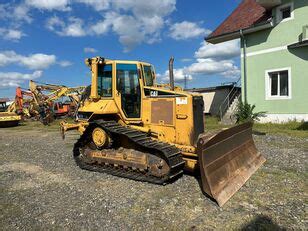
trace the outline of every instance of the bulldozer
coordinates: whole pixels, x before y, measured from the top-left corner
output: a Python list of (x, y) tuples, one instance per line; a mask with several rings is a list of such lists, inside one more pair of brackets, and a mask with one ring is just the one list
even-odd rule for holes
[(17, 126), (21, 120), (21, 116), (16, 114), (16, 113), (8, 111), (7, 101), (8, 103), (9, 99), (5, 98), (1, 98), (0, 101), (0, 127), (8, 127)]
[(156, 83), (156, 76), (154, 68), (150, 63), (135, 61), (112, 60), (101, 57), (93, 57), (85, 60), (85, 64), (91, 69), (91, 84), (86, 90), (82, 98), (78, 112), (78, 120), (74, 123), (60, 122), (61, 133), (64, 139), (67, 131), (72, 130), (79, 130), (80, 136), (73, 147), (73, 156), (78, 166), (83, 169), (106, 173), (139, 181), (143, 181), (162, 185), (173, 182), (186, 173), (193, 173), (200, 176), (201, 186), (204, 193), (215, 200), (222, 207), (242, 186), (259, 167), (265, 162), (265, 158), (258, 152), (252, 137), (252, 123), (241, 124), (218, 132), (204, 131), (204, 104), (202, 96), (196, 93), (186, 92), (182, 88), (174, 86), (173, 65), (173, 57), (169, 62), (169, 70), (170, 84), (161, 85)]

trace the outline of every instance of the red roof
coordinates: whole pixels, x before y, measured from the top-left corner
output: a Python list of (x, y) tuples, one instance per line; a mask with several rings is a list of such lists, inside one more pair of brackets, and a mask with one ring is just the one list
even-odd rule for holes
[(243, 0), (240, 4), (224, 22), (213, 32), (209, 35), (206, 39), (217, 37), (234, 32), (236, 32), (242, 29), (246, 29), (260, 23), (265, 21), (270, 18), (270, 16), (267, 12), (265, 8), (261, 6), (254, 0)]

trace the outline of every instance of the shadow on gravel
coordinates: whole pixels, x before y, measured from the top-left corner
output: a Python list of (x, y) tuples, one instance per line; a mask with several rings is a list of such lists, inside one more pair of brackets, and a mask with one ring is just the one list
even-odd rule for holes
[(280, 226), (274, 222), (272, 220), (270, 217), (262, 215), (257, 215), (253, 220), (246, 224), (240, 229), (241, 231), (254, 230), (260, 231), (263, 230), (277, 231), (288, 230), (285, 228)]

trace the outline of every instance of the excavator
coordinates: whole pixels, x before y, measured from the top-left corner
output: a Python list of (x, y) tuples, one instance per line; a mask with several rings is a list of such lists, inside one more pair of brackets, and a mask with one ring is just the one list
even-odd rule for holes
[(173, 64), (173, 57), (169, 62), (169, 69), (170, 85), (157, 85), (154, 67), (149, 63), (138, 61), (111, 60), (99, 57), (85, 59), (86, 65), (91, 69), (91, 83), (82, 98), (78, 112), (78, 121), (74, 123), (60, 122), (60, 126), (62, 137), (70, 130), (76, 130), (80, 132), (80, 137), (74, 145), (73, 156), (78, 166), (83, 169), (111, 174), (116, 176), (163, 185), (173, 182), (185, 173), (194, 173), (200, 176), (203, 192), (217, 201), (219, 206), (223, 206), (242, 186), (259, 167), (265, 162), (265, 158), (258, 152), (252, 137), (252, 123), (245, 123), (231, 128), (216, 132), (204, 130), (203, 100), (200, 94), (183, 91), (180, 87), (174, 87)]
[[(19, 115), (23, 119), (30, 118), (34, 118), (38, 120), (42, 119), (40, 113), (41, 108), (43, 107), (49, 111), (47, 114), (45, 119), (52, 120), (55, 118), (68, 116), (69, 117), (74, 117), (80, 100), (80, 96), (85, 87), (77, 87), (71, 88), (64, 86), (51, 84), (41, 83), (31, 80), (30, 79), (29, 86), (29, 90), (18, 87), (16, 88), (15, 101), (9, 105), (7, 109), (7, 113), (15, 114)], [(67, 100), (61, 103), (60, 99), (65, 99)]]
[[(75, 116), (75, 111), (77, 110), (80, 99), (80, 96), (86, 87), (81, 86), (79, 87), (67, 87), (62, 85), (58, 85), (43, 83), (36, 82), (31, 79), (29, 83), (29, 88), (33, 96), (34, 100), (35, 107), (39, 110), (39, 105), (48, 105), (53, 112), (55, 117), (68, 116)], [(69, 100), (64, 102), (60, 102), (59, 99), (64, 97)]]
[(33, 108), (34, 97), (31, 91), (24, 89), (20, 88), (22, 87), (17, 87), (16, 90), (15, 99), (13, 103), (11, 103), (7, 109), (7, 111), (11, 113), (15, 113), (23, 117), (24, 118), (29, 118), (37, 116), (38, 114)]

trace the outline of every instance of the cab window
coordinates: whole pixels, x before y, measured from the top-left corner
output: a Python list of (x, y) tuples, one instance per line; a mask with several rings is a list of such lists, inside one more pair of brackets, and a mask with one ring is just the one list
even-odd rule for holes
[(111, 97), (112, 95), (112, 65), (110, 64), (106, 64), (108, 65), (98, 65), (98, 95), (100, 95), (102, 97)]
[(143, 67), (144, 73), (144, 77), (145, 85), (148, 86), (153, 86), (154, 83), (153, 82), (154, 77), (153, 74), (152, 67), (150, 66), (144, 65)]
[(135, 64), (117, 64), (116, 66), (117, 84), (117, 89), (121, 95), (121, 102), (122, 108), (124, 112), (128, 118), (139, 118), (140, 116), (141, 98), (141, 92), (139, 83), (139, 79), (137, 65)]

